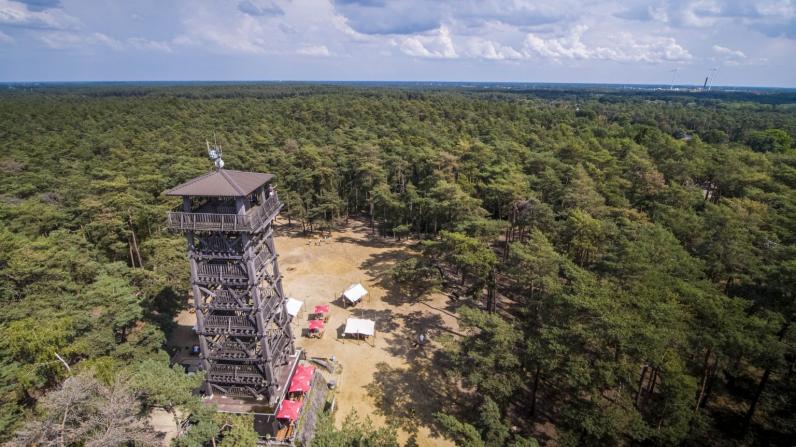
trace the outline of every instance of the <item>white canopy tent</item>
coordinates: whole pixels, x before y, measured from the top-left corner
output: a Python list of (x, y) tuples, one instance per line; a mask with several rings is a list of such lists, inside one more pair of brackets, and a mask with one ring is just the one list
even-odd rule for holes
[(292, 298), (288, 298), (285, 302), (286, 311), (290, 315), (295, 318), (299, 313), (305, 302)]
[(350, 302), (355, 303), (359, 301), (369, 293), (359, 282), (348, 287), (343, 293), (344, 298)]
[(345, 335), (358, 335), (373, 336), (375, 333), (375, 321), (366, 319), (348, 318), (346, 324), (344, 331)]

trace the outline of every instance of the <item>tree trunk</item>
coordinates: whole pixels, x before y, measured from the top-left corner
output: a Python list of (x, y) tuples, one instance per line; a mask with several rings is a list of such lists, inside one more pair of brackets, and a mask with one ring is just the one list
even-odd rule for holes
[(744, 417), (743, 433), (747, 432), (749, 428), (760, 397), (770, 377), (771, 372), (771, 368), (766, 368), (762, 377), (756, 389), (749, 408)]
[(508, 259), (510, 247), (510, 235), (512, 231), (513, 233), (513, 228), (512, 224), (510, 224), (506, 231), (505, 238), (505, 247), (503, 255), (503, 262), (506, 263)]
[(537, 366), (534, 378), (531, 395), (531, 403), (530, 414), (532, 417), (535, 416), (536, 410), (536, 405), (538, 386), (540, 378), (541, 369)]
[(709, 363), (712, 352), (712, 348), (708, 348), (705, 355), (703, 363), (703, 376), (699, 394), (696, 403), (695, 407), (694, 412), (697, 413), (702, 405), (703, 400), (705, 395), (706, 388), (710, 373), (710, 367)]
[(131, 265), (131, 267), (135, 268), (135, 261), (133, 253), (132, 244), (132, 243), (129, 237), (128, 238), (128, 248)]
[(644, 382), (649, 368), (647, 365), (644, 365), (642, 369), (641, 376), (639, 381), (638, 388), (635, 398), (635, 407), (639, 409), (641, 399)]
[(370, 225), (372, 234), (375, 234), (375, 227), (374, 208), (374, 204), (371, 198), (369, 205)]
[[(743, 433), (745, 434), (748, 430), (752, 421), (756, 407), (768, 381), (769, 381), (772, 369), (769, 365), (765, 370), (763, 375), (755, 391), (752, 401), (744, 419)], [(782, 341), (792, 321), (790, 319), (785, 322), (778, 334), (778, 340)]]
[(496, 312), (496, 273), (494, 269), (490, 272), (487, 287), (487, 308), (488, 312), (492, 313)]
[(716, 380), (718, 368), (718, 361), (711, 367), (711, 373), (708, 382), (704, 397), (703, 397), (701, 406), (704, 408), (707, 404), (712, 394), (714, 384)]
[(134, 232), (133, 231), (132, 236), (134, 251), (136, 255), (138, 263), (139, 268), (143, 268), (143, 264), (142, 259), (139, 248), (137, 243), (137, 239)]
[(533, 302), (535, 297), (535, 288), (533, 278), (530, 282), (530, 296), (531, 302)]
[(135, 253), (137, 257), (139, 267), (143, 268), (143, 265), (141, 257), (139, 247), (138, 249), (137, 239), (135, 233), (135, 228), (134, 230), (132, 219), (130, 214), (128, 214), (128, 222), (130, 227), (132, 238), (133, 248)]
[(658, 374), (658, 370), (657, 368), (653, 368), (652, 373), (647, 392), (648, 395), (652, 395), (654, 391), (656, 385)]

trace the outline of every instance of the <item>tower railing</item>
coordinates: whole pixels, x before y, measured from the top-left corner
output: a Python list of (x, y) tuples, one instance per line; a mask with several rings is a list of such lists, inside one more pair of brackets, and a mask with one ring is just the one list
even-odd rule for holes
[(277, 193), (273, 191), (270, 197), (261, 204), (250, 208), (245, 214), (230, 214), (231, 209), (223, 209), (224, 213), (204, 212), (186, 212), (176, 209), (168, 213), (167, 220), (167, 227), (174, 230), (249, 232), (257, 231), (261, 226), (274, 218), (281, 208), (283, 204), (279, 201)]
[(216, 310), (236, 310), (247, 311), (252, 310), (252, 306), (250, 306), (245, 295), (240, 297), (238, 301), (230, 291), (221, 289), (223, 290), (216, 290), (213, 298), (199, 305), (205, 308)]
[(268, 383), (263, 376), (261, 371), (258, 370), (256, 366), (244, 364), (240, 365), (218, 364), (214, 364), (208, 373), (208, 378), (215, 381), (225, 383), (230, 383), (246, 385), (258, 385)]
[(208, 334), (219, 335), (253, 336), (257, 334), (257, 328), (253, 321), (247, 317), (241, 316), (210, 315), (205, 318), (204, 325), (204, 332)]
[(197, 274), (196, 281), (203, 284), (227, 284), (234, 285), (245, 284), (249, 279), (245, 267), (239, 263), (212, 264), (202, 262), (197, 264)]

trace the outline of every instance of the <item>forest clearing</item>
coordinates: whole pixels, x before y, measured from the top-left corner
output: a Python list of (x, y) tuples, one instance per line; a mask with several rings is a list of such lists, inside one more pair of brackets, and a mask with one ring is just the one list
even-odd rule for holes
[[(433, 364), (434, 334), (456, 334), (457, 320), (444, 293), (433, 293), (418, 300), (402, 295), (390, 277), (390, 269), (398, 261), (407, 257), (411, 242), (373, 236), (365, 221), (352, 220), (340, 230), (323, 234), (304, 234), (297, 225), (288, 226), (283, 218), (276, 226), (276, 242), (280, 255), (280, 265), (285, 273), (284, 286), (287, 296), (304, 301), (304, 307), (293, 324), (297, 347), (305, 350), (308, 356), (335, 357), (343, 367), (336, 394), (336, 421), (338, 425), (353, 411), (363, 417), (367, 416), (380, 425), (395, 423), (400, 427), (399, 440), (403, 445), (411, 435), (418, 446), (449, 446), (454, 444), (432, 433), (433, 415), (444, 397), (434, 378), (445, 374), (441, 367)], [(194, 314), (186, 310), (180, 313), (170, 344), (185, 352), (197, 342), (190, 329), (196, 322)], [(345, 337), (342, 332), (346, 319), (351, 315), (375, 320), (377, 333), (372, 341), (363, 341)], [(320, 338), (308, 338), (306, 332), (308, 315), (313, 306), (332, 303), (326, 333)], [(362, 282), (370, 294), (355, 307), (342, 307), (341, 293), (349, 284)], [(428, 333), (433, 341), (422, 348), (416, 344), (419, 333)]]

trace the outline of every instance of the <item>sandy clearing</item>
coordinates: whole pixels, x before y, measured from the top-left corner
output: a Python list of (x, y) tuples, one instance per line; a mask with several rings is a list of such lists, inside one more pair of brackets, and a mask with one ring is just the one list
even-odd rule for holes
[[(345, 231), (332, 232), (332, 237), (318, 244), (318, 237), (306, 237), (283, 226), (278, 228), (276, 242), (286, 295), (306, 302), (305, 309), (297, 320), (297, 328), (304, 329), (308, 312), (317, 304), (331, 303), (331, 316), (324, 336), (320, 339), (298, 337), (296, 343), (312, 356), (336, 356), (343, 367), (337, 398), (337, 421), (338, 425), (353, 409), (361, 416), (369, 416), (379, 425), (389, 420), (400, 424), (399, 438), (404, 443), (411, 435), (419, 446), (454, 445), (433, 434), (429, 422), (438, 397), (432, 388), (434, 379), (429, 376), (433, 346), (426, 347), (424, 352), (413, 346), (416, 336), (423, 330), (433, 335), (446, 329), (457, 330), (456, 317), (444, 310), (447, 298), (438, 293), (423, 303), (405, 303), (394, 288), (389, 289), (388, 270), (397, 261), (407, 256), (406, 244), (370, 237), (368, 229), (361, 222), (353, 222)], [(369, 343), (343, 338), (341, 333), (349, 316), (375, 319), (377, 334)], [(368, 296), (355, 307), (343, 308), (339, 297), (344, 289), (356, 282), (362, 283), (369, 292)]]
[[(364, 222), (352, 221), (346, 229), (334, 232), (328, 239), (304, 235), (294, 227), (276, 225), (276, 243), (286, 296), (304, 301), (305, 305), (293, 324), (297, 346), (306, 349), (308, 356), (328, 357), (335, 356), (343, 367), (336, 396), (338, 426), (353, 409), (361, 416), (369, 416), (377, 426), (394, 421), (399, 427), (399, 439), (402, 444), (411, 438), (418, 446), (454, 446), (433, 431), (432, 414), (446, 398), (441, 371), (432, 361), (435, 344), (433, 340), (439, 334), (456, 332), (458, 328), (456, 316), (448, 310), (447, 296), (433, 293), (421, 302), (408, 301), (391, 283), (388, 272), (395, 262), (409, 255), (407, 243), (371, 237)], [(190, 356), (186, 348), (196, 343), (192, 328), (196, 318), (191, 311), (182, 311), (177, 318), (178, 325), (170, 338), (169, 345), (180, 349), (177, 356), (183, 363), (194, 363), (197, 357)], [(331, 314), (324, 336), (319, 339), (311, 339), (301, 335), (306, 331), (308, 315), (316, 304), (331, 303)], [(368, 342), (342, 338), (346, 319), (351, 316), (376, 320), (376, 337)], [(356, 282), (362, 283), (370, 294), (355, 307), (343, 308), (339, 297), (345, 288)], [(421, 350), (415, 346), (416, 337), (422, 330), (432, 337), (432, 343)]]

